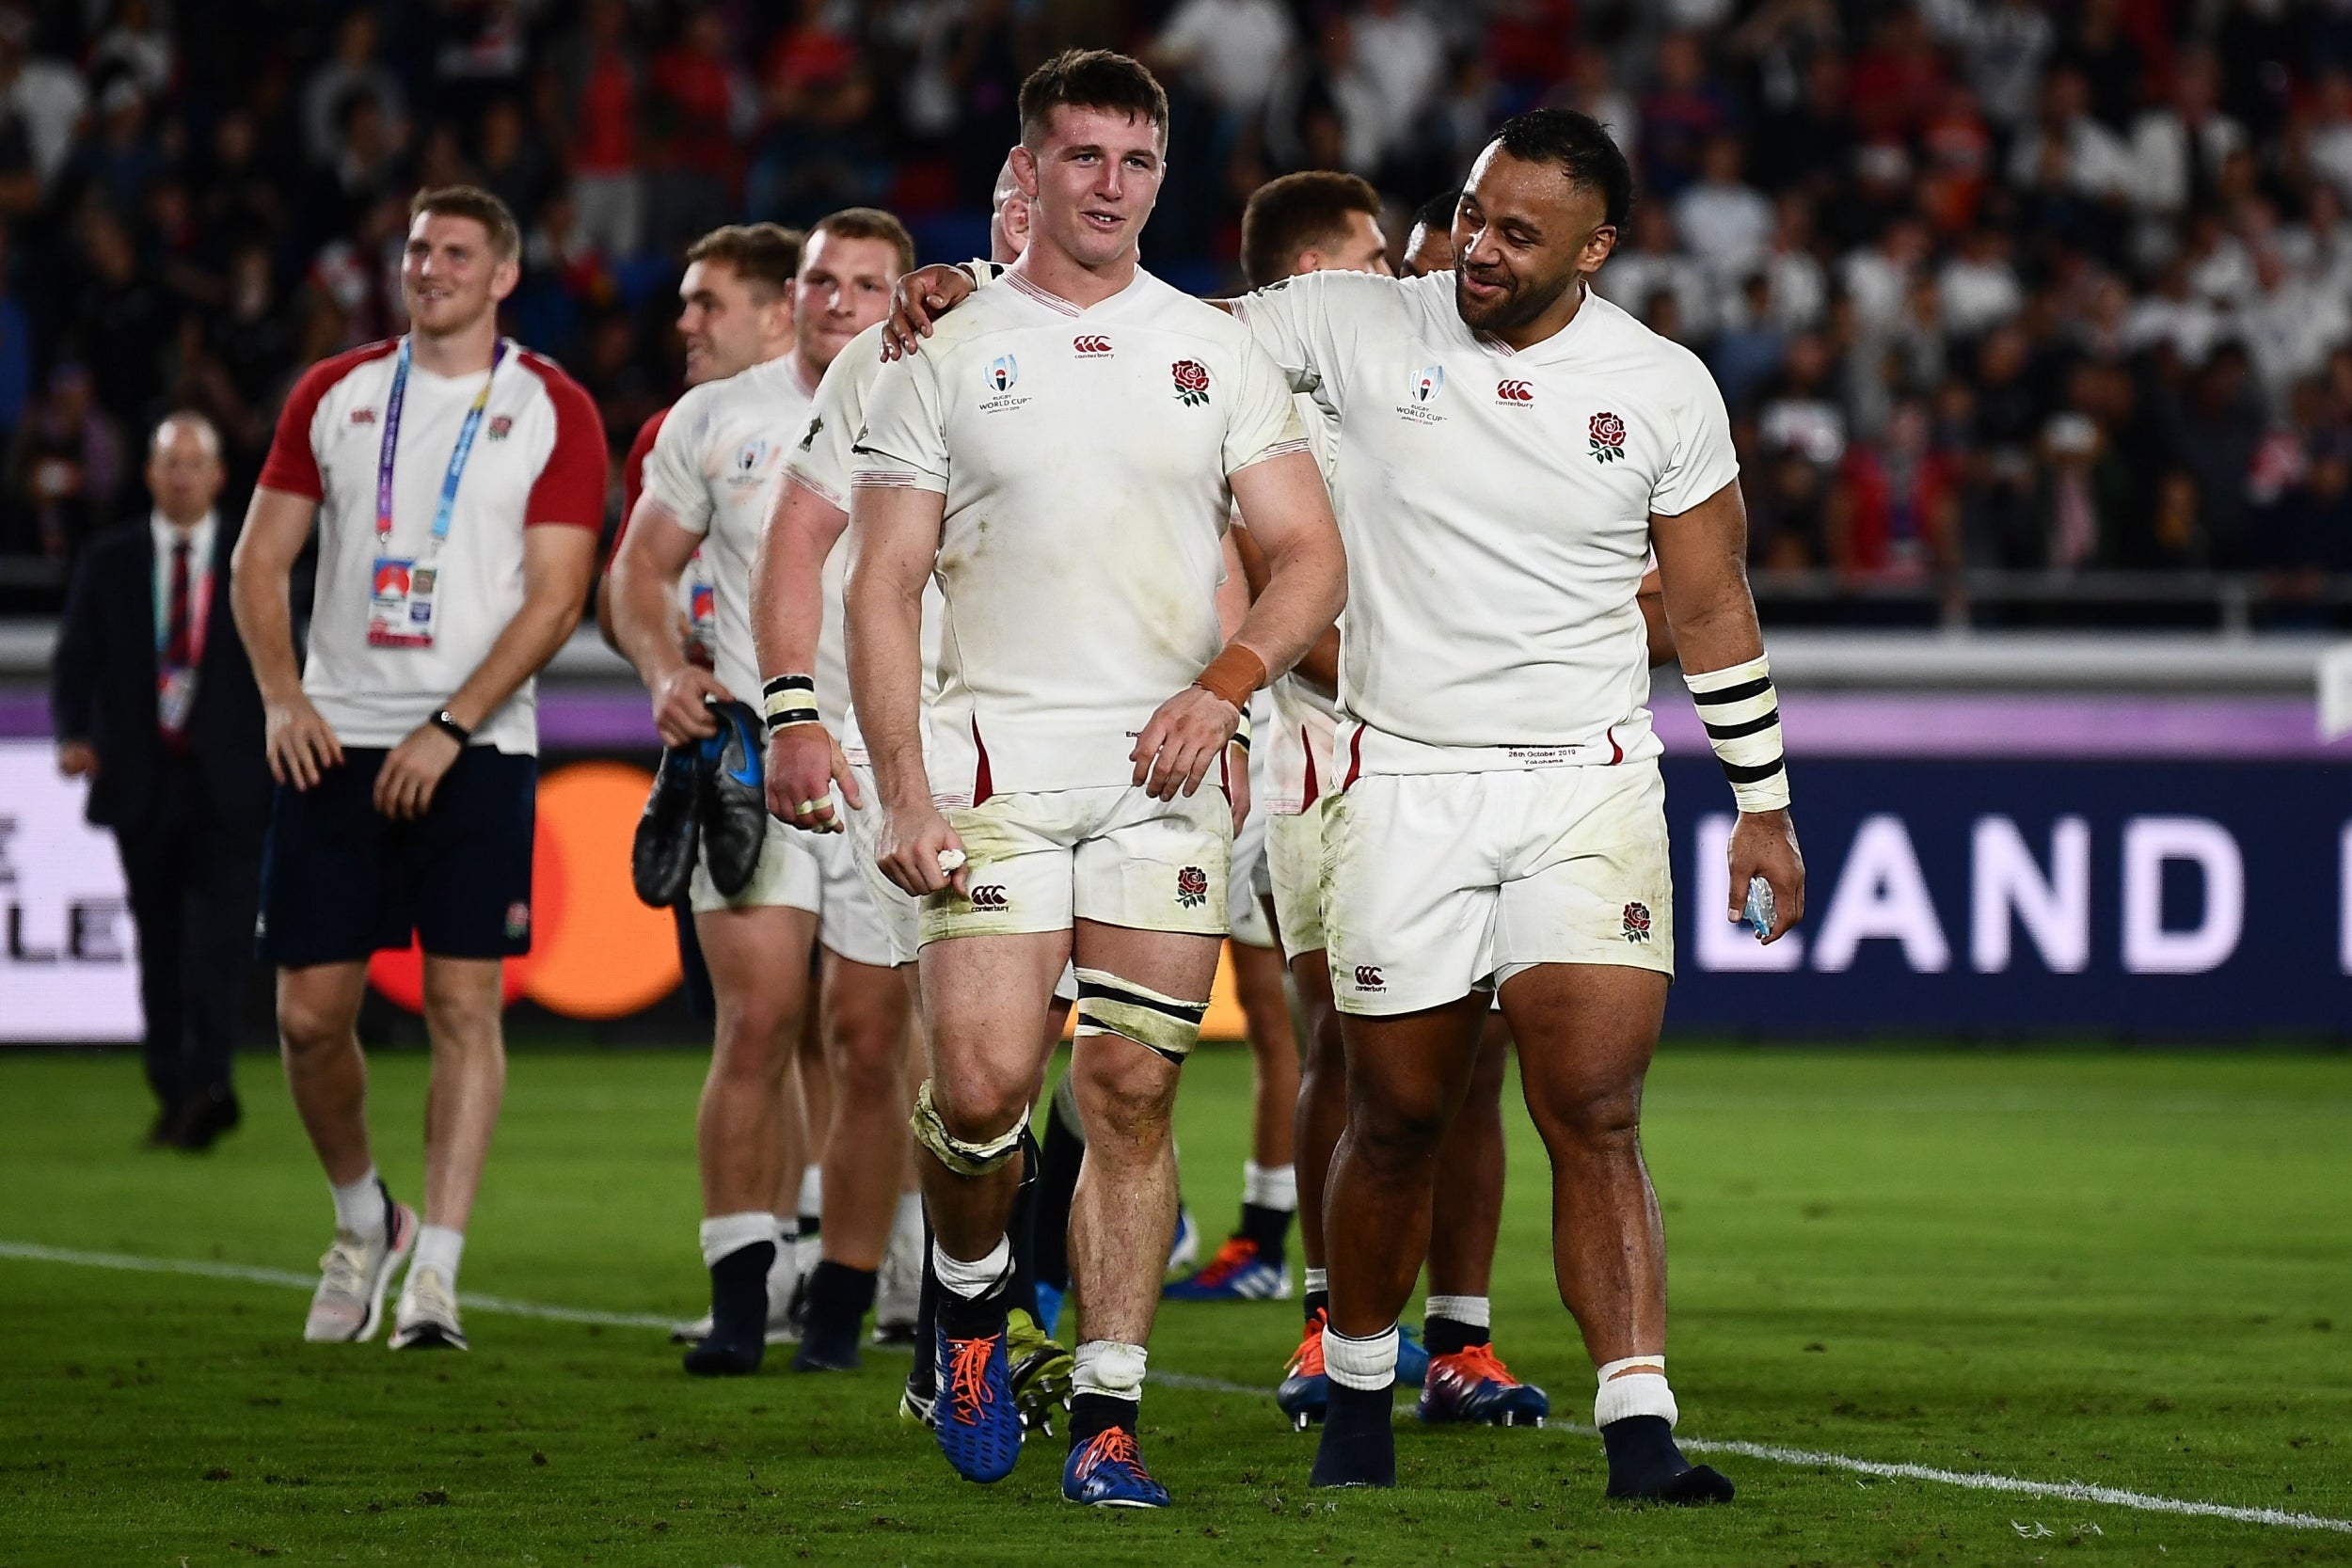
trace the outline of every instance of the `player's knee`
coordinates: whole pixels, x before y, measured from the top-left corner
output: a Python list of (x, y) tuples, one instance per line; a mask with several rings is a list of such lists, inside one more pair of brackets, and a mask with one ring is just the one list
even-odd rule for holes
[(322, 1006), (305, 997), (281, 995), (278, 1006), (278, 1026), (285, 1050), (298, 1056), (334, 1048), (351, 1039), (353, 1021), (340, 1009)]
[(851, 1096), (869, 1096), (895, 1102), (903, 1085), (907, 1057), (903, 1019), (884, 1006), (858, 1004), (834, 1007), (827, 1020), (825, 1049), (827, 1066), (839, 1091)]
[(1544, 1102), (1532, 1108), (1539, 1130), (1549, 1142), (1566, 1141), (1584, 1148), (1597, 1148), (1638, 1143), (1640, 1113), (1639, 1088), (1612, 1086), (1545, 1097)]
[(1383, 1166), (1410, 1164), (1427, 1160), (1442, 1140), (1448, 1122), (1447, 1108), (1434, 1085), (1423, 1090), (1416, 1087), (1370, 1085), (1359, 1082), (1350, 1097), (1348, 1129), (1349, 1140), (1360, 1156)]
[(1133, 1143), (1167, 1134), (1178, 1079), (1171, 1064), (1119, 1037), (1105, 1037), (1073, 1055), (1073, 1073), (1090, 1144), (1102, 1137)]
[(779, 1089), (789, 1068), (797, 1037), (797, 1014), (790, 1009), (755, 1003), (722, 1006), (716, 1026), (710, 1077), (748, 1091)]
[(1025, 1089), (981, 1079), (946, 1080), (929, 1079), (918, 1089), (910, 1123), (914, 1139), (948, 1170), (963, 1177), (980, 1177), (1001, 1168), (1017, 1155), (1029, 1104)]

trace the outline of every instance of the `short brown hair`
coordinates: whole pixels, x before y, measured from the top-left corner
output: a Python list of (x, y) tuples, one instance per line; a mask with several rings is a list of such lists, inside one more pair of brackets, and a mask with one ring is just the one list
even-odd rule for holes
[(911, 233), (896, 215), (874, 207), (850, 207), (828, 214), (812, 227), (812, 233), (829, 233), (839, 238), (882, 241), (895, 246), (901, 274), (914, 270), (916, 249)]
[(770, 297), (789, 291), (797, 274), (803, 245), (802, 233), (771, 222), (723, 226), (705, 234), (686, 251), (688, 264), (709, 261), (724, 264), (756, 293)]
[(1043, 142), (1053, 108), (1063, 105), (1122, 112), (1148, 119), (1165, 138), (1169, 123), (1169, 105), (1165, 90), (1148, 69), (1133, 57), (1106, 50), (1065, 49), (1035, 69), (1024, 82), (1018, 99), (1021, 140), (1033, 150)]
[(485, 230), (495, 256), (501, 261), (516, 261), (521, 253), (521, 236), (513, 212), (499, 197), (478, 186), (453, 185), (420, 191), (412, 199), (408, 210), (411, 223), (427, 214), (468, 218), (479, 223)]
[(1262, 287), (1291, 275), (1304, 250), (1336, 243), (1343, 236), (1349, 216), (1360, 211), (1378, 220), (1381, 211), (1380, 198), (1371, 184), (1356, 174), (1327, 170), (1307, 170), (1285, 175), (1262, 185), (1250, 196), (1242, 217), (1240, 256), (1245, 275), (1251, 287)]

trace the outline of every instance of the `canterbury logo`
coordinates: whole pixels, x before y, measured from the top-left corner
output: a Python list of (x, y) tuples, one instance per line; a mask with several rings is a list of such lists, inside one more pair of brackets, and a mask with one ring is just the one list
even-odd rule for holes
[(973, 888), (970, 895), (970, 901), (977, 910), (1002, 911), (1009, 908), (1009, 899), (1005, 887), (1000, 884), (983, 884)]
[(1073, 340), (1073, 346), (1077, 353), (1083, 356), (1107, 356), (1113, 351), (1110, 340), (1102, 336), (1081, 336)]
[(1355, 967), (1354, 974), (1356, 988), (1360, 990), (1379, 990), (1385, 989), (1381, 967), (1370, 965), (1359, 965)]
[(1519, 404), (1532, 404), (1534, 400), (1534, 390), (1531, 383), (1520, 380), (1507, 380), (1498, 384), (1498, 401)]

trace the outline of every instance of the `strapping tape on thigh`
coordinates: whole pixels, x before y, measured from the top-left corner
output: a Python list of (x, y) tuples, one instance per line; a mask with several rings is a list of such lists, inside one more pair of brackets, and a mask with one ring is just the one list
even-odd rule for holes
[(994, 1139), (970, 1143), (950, 1133), (935, 1108), (930, 1079), (921, 1085), (910, 1124), (917, 1141), (938, 1157), (950, 1171), (964, 1177), (980, 1177), (1000, 1168), (1021, 1151), (1025, 1126), (1018, 1124)]
[(1181, 1064), (1198, 1044), (1208, 1004), (1171, 998), (1105, 972), (1082, 968), (1076, 971), (1079, 993), (1076, 1005), (1075, 1035), (1116, 1035), (1141, 1045), (1170, 1061)]

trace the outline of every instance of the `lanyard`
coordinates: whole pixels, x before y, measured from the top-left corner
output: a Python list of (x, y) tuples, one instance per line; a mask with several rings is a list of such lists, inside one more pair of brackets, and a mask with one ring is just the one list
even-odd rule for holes
[[(404, 337), (388, 399), (380, 446), (376, 492), (376, 533), (379, 550), (388, 548), (392, 528), (393, 478), (395, 454), (412, 355), (411, 341)], [(449, 535), (459, 482), (478, 434), (497, 371), (508, 347), (502, 338), (495, 346), (491, 370), (466, 416), (445, 473), (433, 523), (429, 549), (435, 556)]]

